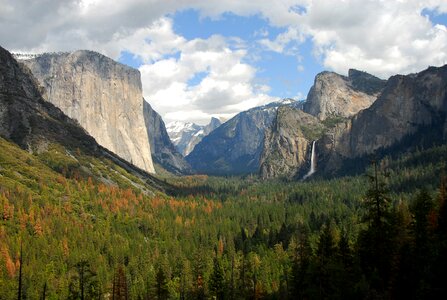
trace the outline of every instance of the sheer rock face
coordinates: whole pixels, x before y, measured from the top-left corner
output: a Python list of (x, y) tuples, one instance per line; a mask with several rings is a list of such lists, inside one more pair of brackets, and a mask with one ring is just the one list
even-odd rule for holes
[(359, 111), (369, 107), (374, 102), (386, 83), (387, 82), (364, 72), (351, 69), (348, 77), (343, 76), (332, 72), (322, 72), (316, 76), (314, 84), (308, 94), (307, 100), (304, 104), (304, 111), (322, 120), (332, 117), (350, 117), (358, 113)]
[(78, 121), (83, 128), (101, 145), (140, 168), (151, 173), (155, 173), (152, 159), (150, 145), (143, 115), (143, 99), (140, 75), (139, 71), (118, 63), (100, 54), (94, 52), (81, 50), (71, 53), (45, 54), (35, 58), (21, 61), (28, 67), (44, 89), (43, 95), (45, 99), (61, 109), (66, 115)]
[(257, 172), (259, 169), (259, 163), (262, 147), (265, 129), (271, 126), (274, 116), (276, 112), (276, 108), (260, 108), (258, 107), (245, 112), (240, 113), (216, 129), (203, 139), (186, 158), (195, 170), (201, 173), (216, 174), (244, 174)]
[(41, 144), (45, 144), (48, 142), (59, 142), (72, 148), (81, 147), (86, 150), (93, 152), (97, 151), (98, 147), (94, 139), (85, 132), (76, 122), (64, 115), (62, 111), (50, 103), (46, 102), (42, 97), (36, 81), (28, 69), (16, 61), (8, 51), (0, 47), (0, 136), (12, 141), (28, 151), (32, 151)]
[(285, 106), (278, 109), (276, 118), (271, 128), (266, 131), (264, 142), (264, 149), (261, 158), (261, 163), (260, 174), (263, 179), (278, 177), (295, 177), (305, 169), (309, 168), (312, 144), (313, 140), (321, 134), (323, 128), (318, 119), (298, 109)]
[(399, 151), (405, 150), (410, 145), (420, 145), (429, 146), (434, 143), (444, 143), (447, 139), (447, 65), (440, 68), (431, 67), (419, 73), (405, 76), (399, 75), (391, 77), (382, 93), (371, 107), (360, 112), (351, 119), (338, 125), (331, 134), (325, 136), (326, 151), (330, 157), (327, 168), (333, 170), (339, 168), (342, 160), (370, 155), (380, 150), (395, 148)]
[(183, 174), (188, 174), (192, 173), (191, 168), (180, 153), (176, 149), (169, 137), (164, 122), (159, 114), (154, 110), (148, 102), (144, 101), (144, 116), (152, 153), (153, 160), (165, 169), (170, 172), (178, 175)]
[(253, 108), (249, 110), (240, 113), (220, 126), (205, 137), (203, 139), (186, 158), (187, 160), (195, 170), (201, 173), (224, 175), (236, 175), (243, 174), (258, 173), (260, 169), (260, 161), (264, 143), (265, 131), (272, 126), (278, 108), (284, 106), (297, 107), (301, 103), (290, 99), (284, 99), (262, 106)]

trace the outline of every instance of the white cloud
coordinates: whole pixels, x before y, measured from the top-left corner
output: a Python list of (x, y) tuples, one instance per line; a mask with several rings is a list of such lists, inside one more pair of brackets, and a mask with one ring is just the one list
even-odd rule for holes
[(258, 41), (263, 46), (268, 50), (289, 55), (298, 55), (298, 48), (297, 44), (304, 42), (305, 38), (302, 32), (300, 32), (297, 28), (293, 27), (289, 27), (285, 32), (278, 34), (274, 40), (272, 40), (265, 38)]
[[(159, 49), (165, 49), (165, 53), (159, 52), (160, 59), (153, 62), (149, 61), (140, 68), (143, 83), (144, 95), (157, 111), (163, 115), (167, 122), (179, 119), (193, 121), (200, 123), (207, 123), (212, 116), (223, 117), (227, 118), (243, 110), (272, 101), (277, 99), (266, 95), (269, 87), (257, 85), (255, 81), (256, 69), (242, 61), (247, 55), (246, 49), (234, 49), (228, 45), (232, 42), (221, 36), (215, 35), (207, 39), (199, 39), (187, 40), (174, 33), (172, 29), (172, 21), (165, 18), (163, 22), (154, 22), (154, 30), (161, 41), (175, 40), (179, 41), (174, 48), (163, 46)], [(205, 74), (204, 78), (196, 85), (188, 85), (188, 81), (192, 79), (197, 74)], [(162, 58), (167, 54), (174, 52), (179, 52), (179, 58)], [(160, 32), (171, 38), (167, 39), (160, 36)], [(156, 30), (157, 25), (165, 29), (163, 30)], [(150, 32), (146, 37), (152, 40)], [(169, 28), (165, 30), (167, 23)], [(140, 55), (144, 56), (145, 52)]]
[[(229, 116), (239, 109), (271, 100), (266, 94), (270, 88), (256, 84), (256, 69), (245, 62), (258, 60), (256, 53), (247, 53), (245, 41), (215, 36), (205, 39), (188, 40), (174, 33), (169, 14), (189, 8), (197, 9), (202, 16), (218, 18), (225, 12), (231, 12), (243, 16), (259, 15), (267, 20), (271, 25), (284, 28), (283, 33), (268, 40), (268, 28), (260, 28), (256, 35), (259, 39), (259, 45), (271, 51), (289, 55), (302, 55), (299, 47), (305, 39), (312, 41), (315, 54), (326, 68), (342, 73), (353, 67), (384, 77), (397, 73), (406, 73), (418, 71), (430, 65), (443, 65), (447, 60), (447, 30), (445, 26), (432, 23), (428, 17), (422, 15), (425, 9), (434, 14), (447, 13), (447, 0), (282, 0), (274, 2), (267, 0), (239, 1), (195, 0), (170, 1), (160, 0), (133, 0), (112, 2), (104, 0), (51, 0), (39, 1), (17, 0), (0, 0), (0, 39), (2, 46), (14, 51), (32, 52), (73, 50), (81, 48), (95, 50), (117, 59), (124, 50), (139, 56), (145, 64), (141, 69), (144, 81), (145, 95), (167, 119), (178, 115), (172, 113), (172, 108), (181, 107), (181, 115), (204, 120), (218, 109)], [(188, 86), (188, 81), (199, 72), (206, 72), (206, 77), (196, 86)]]
[(331, 1), (314, 0), (307, 7), (307, 13), (299, 17), (302, 30), (313, 40), (317, 55), (321, 56), (323, 63), (326, 67), (345, 74), (349, 68), (358, 68), (386, 78), (394, 73), (406, 73), (418, 71), (425, 68), (429, 65), (443, 65), (447, 59), (447, 32), (444, 26), (432, 24), (429, 19), (421, 15), (424, 8), (445, 10), (445, 1), (421, 1), (417, 0), (399, 1), (365, 1), (361, 0)]

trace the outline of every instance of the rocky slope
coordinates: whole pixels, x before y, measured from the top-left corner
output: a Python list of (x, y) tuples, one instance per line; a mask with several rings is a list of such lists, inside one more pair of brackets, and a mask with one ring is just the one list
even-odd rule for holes
[(206, 136), (222, 124), (222, 123), (219, 119), (212, 117), (210, 123), (204, 126), (189, 122), (185, 123), (184, 122), (176, 121), (172, 122), (167, 125), (167, 130), (170, 137), (179, 152), (184, 156), (189, 155), (193, 150), (196, 145)]
[(169, 137), (164, 122), (159, 114), (154, 110), (148, 102), (144, 101), (144, 106), (143, 106), (145, 122), (151, 147), (152, 157), (155, 163), (158, 164), (168, 171), (177, 175), (184, 174), (188, 174), (192, 172), (191, 168), (180, 153), (176, 149)]
[(314, 84), (310, 90), (303, 108), (304, 111), (323, 120), (335, 117), (351, 117), (363, 109), (367, 108), (376, 100), (378, 95), (384, 87), (386, 81), (382, 80), (367, 73), (351, 69), (347, 77), (333, 72), (324, 72), (320, 73), (316, 76)]
[[(303, 170), (307, 169), (310, 161), (309, 146), (315, 138), (318, 162), (317, 173), (324, 175), (344, 174), (363, 171), (372, 158), (379, 158), (385, 155), (395, 155), (419, 148), (426, 148), (445, 143), (447, 139), (447, 66), (439, 68), (432, 67), (422, 72), (405, 76), (397, 75), (390, 78), (385, 85), (369, 75), (351, 71), (349, 77), (350, 85), (363, 92), (372, 94), (382, 90), (373, 104), (350, 117), (357, 105), (350, 105), (348, 101), (356, 101), (356, 98), (347, 97), (353, 93), (352, 89), (344, 98), (345, 102), (340, 103), (339, 92), (346, 88), (347, 84), (341, 76), (330, 73), (324, 73), (317, 76), (316, 87), (321, 83), (320, 95), (339, 95), (335, 97), (322, 97), (321, 101), (315, 98), (315, 85), (309, 95), (305, 108), (316, 107), (322, 109), (310, 111), (321, 120), (320, 124), (313, 122), (303, 126), (309, 118), (306, 114), (298, 110), (278, 110), (276, 121), (266, 135), (261, 167), (261, 176), (267, 178), (283, 176), (292, 177), (297, 174), (302, 175)], [(313, 137), (306, 136), (302, 128), (308, 128), (313, 123)], [(341, 108), (352, 111), (343, 115)], [(332, 78), (329, 85), (326, 77)]]
[(431, 67), (419, 73), (405, 76), (399, 75), (391, 77), (382, 93), (371, 107), (362, 111), (351, 119), (336, 126), (333, 131), (324, 138), (321, 142), (325, 149), (326, 155), (326, 173), (334, 172), (338, 169), (342, 168), (344, 161), (372, 155), (380, 155), (386, 153), (400, 152), (417, 147), (429, 147), (434, 144), (445, 143), (447, 139), (447, 65), (439, 68)]
[(298, 109), (287, 106), (284, 106), (279, 108), (272, 126), (266, 131), (261, 159), (260, 175), (264, 179), (276, 177), (295, 177), (301, 174), (309, 168), (312, 144), (313, 141), (321, 137), (324, 127), (318, 119)]
[(60, 53), (46, 54), (30, 59), (21, 60), (31, 71), (43, 88), (43, 94), (44, 98), (62, 110), (66, 115), (78, 121), (83, 128), (96, 139), (98, 143), (131, 163), (148, 172), (154, 173), (149, 140), (143, 115), (143, 101), (140, 73), (136, 70), (118, 63), (98, 53), (83, 50), (70, 53)]
[(288, 99), (281, 102), (276, 102), (260, 107), (256, 107), (244, 112), (242, 112), (223, 124), (203, 139), (186, 158), (193, 168), (200, 173), (224, 175), (233, 174), (244, 174), (259, 172), (261, 154), (263, 147), (265, 133), (266, 129), (270, 128), (276, 115), (277, 108), (284, 105), (294, 106), (298, 102)]
[(36, 160), (40, 160), (48, 166), (64, 176), (85, 177), (91, 177), (96, 180), (112, 185), (121, 184), (137, 187), (143, 191), (149, 192), (153, 189), (164, 190), (169, 187), (139, 168), (127, 162), (108, 150), (99, 145), (77, 122), (68, 117), (58, 108), (44, 100), (37, 82), (27, 67), (16, 61), (8, 51), (0, 47), (0, 136), (18, 145), (22, 148), (36, 155)]

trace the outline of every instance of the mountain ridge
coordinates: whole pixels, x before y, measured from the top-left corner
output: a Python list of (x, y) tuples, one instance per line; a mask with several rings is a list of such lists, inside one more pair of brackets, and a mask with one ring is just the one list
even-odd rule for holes
[(202, 140), (186, 158), (196, 172), (217, 175), (238, 175), (258, 172), (264, 138), (265, 130), (270, 127), (274, 119), (278, 107), (285, 105), (291, 106), (301, 104), (293, 99), (286, 99), (283, 101), (277, 101), (261, 106), (252, 108), (246, 111), (240, 113), (220, 126)]
[(222, 124), (222, 121), (214, 117), (212, 117), (210, 121), (207, 125), (200, 125), (190, 122), (186, 122), (176, 121), (170, 122), (167, 126), (167, 131), (170, 138), (177, 149), (183, 156), (187, 156), (192, 152), (194, 148), (203, 138), (214, 130)]

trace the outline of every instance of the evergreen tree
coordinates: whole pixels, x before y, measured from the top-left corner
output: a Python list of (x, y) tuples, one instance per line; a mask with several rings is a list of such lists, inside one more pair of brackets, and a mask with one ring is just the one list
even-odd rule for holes
[(113, 285), (112, 292), (112, 300), (127, 300), (128, 298), (128, 294), (127, 279), (124, 270), (122, 266), (119, 266), (116, 271), (114, 275)]
[(69, 299), (82, 299), (80, 300), (89, 299), (97, 299), (100, 295), (99, 285), (96, 277), (96, 273), (92, 270), (88, 261), (82, 260), (75, 265), (76, 272), (73, 276), (69, 286)]
[(309, 234), (305, 227), (302, 227), (298, 234), (297, 241), (297, 247), (296, 252), (293, 258), (292, 272), (291, 285), (291, 299), (304, 299), (308, 298), (307, 293), (309, 286), (309, 272), (312, 256), (312, 250), (309, 242), (308, 235)]
[(390, 199), (388, 195), (388, 189), (385, 183), (379, 176), (377, 162), (373, 160), (373, 175), (369, 176), (370, 182), (370, 186), (366, 193), (364, 204), (366, 210), (365, 219), (368, 223), (368, 228), (360, 233), (358, 240), (359, 248), (359, 253), (363, 270), (370, 282), (372, 293), (377, 293), (384, 297), (388, 290), (392, 259), (395, 250), (393, 243), (393, 226), (391, 221), (392, 217), (389, 210), (390, 204)]
[(319, 296), (320, 299), (328, 299), (334, 293), (334, 289), (331, 281), (333, 257), (334, 257), (336, 251), (335, 244), (330, 224), (324, 225), (319, 239), (317, 251), (317, 272)]
[(157, 270), (156, 277), (156, 283), (157, 299), (161, 300), (165, 300), (168, 299), (169, 293), (168, 287), (167, 285), (168, 283), (168, 279), (165, 273), (165, 272), (164, 268), (160, 265), (159, 265)]
[(210, 284), (209, 282), (210, 291), (212, 296), (219, 300), (224, 299), (225, 284), (224, 279), (224, 272), (221, 265), (220, 261), (218, 257), (214, 257), (213, 262), (213, 271), (210, 278)]

